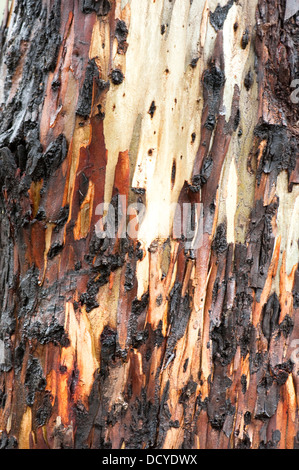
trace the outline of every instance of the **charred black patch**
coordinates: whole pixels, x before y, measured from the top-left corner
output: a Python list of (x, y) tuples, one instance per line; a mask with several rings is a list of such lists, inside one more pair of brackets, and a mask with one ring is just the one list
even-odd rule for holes
[(42, 323), (40, 320), (32, 321), (29, 316), (24, 322), (23, 329), (23, 333), (25, 337), (32, 340), (35, 339), (41, 344), (47, 344), (51, 342), (56, 345), (60, 345), (65, 347), (69, 345), (69, 341), (65, 332), (63, 325), (60, 324), (57, 319), (53, 316), (49, 323)]
[(68, 219), (69, 215), (69, 206), (67, 203), (67, 205), (61, 208), (58, 213), (57, 218), (54, 223), (56, 224), (55, 230), (56, 232), (60, 230), (66, 223)]
[(204, 400), (200, 399), (202, 398), (202, 395), (200, 391), (199, 393), (196, 400), (196, 404), (200, 412), (201, 411), (207, 411), (209, 400), (207, 396)]
[(249, 42), (250, 38), (249, 30), (246, 28), (242, 36), (241, 43), (241, 45), (242, 49), (246, 49), (247, 46)]
[(183, 368), (184, 374), (186, 371), (188, 366), (189, 360), (189, 358), (187, 358), (184, 363)]
[[(96, 302), (96, 297), (100, 286), (95, 283), (90, 283), (88, 286), (87, 291), (86, 293), (82, 293), (80, 297), (80, 301), (82, 305), (85, 305), (87, 313), (91, 311), (95, 308), (99, 307), (99, 305), (97, 301)], [(105, 281), (108, 282), (108, 281), (109, 280)]]
[[(46, 8), (41, 1), (37, 1), (19, 2), (14, 8), (14, 14), (17, 19), (14, 23), (14, 34), (12, 38), (7, 44), (3, 52), (7, 58), (8, 71), (4, 85), (4, 100), (6, 104), (2, 106), (0, 113), (0, 146), (23, 143), (27, 137), (27, 133), (34, 128), (38, 129), (39, 116), (44, 96), (46, 79), (49, 71), (54, 71), (61, 42), (60, 30), (61, 20), (61, 0), (52, 1), (52, 8)], [(16, 92), (11, 100), (7, 100), (11, 88), (14, 71), (24, 53), (23, 43), (29, 44), (25, 54), (21, 80)]]
[(169, 363), (171, 357), (174, 357), (175, 349), (178, 340), (183, 337), (186, 329), (191, 311), (191, 300), (187, 293), (184, 298), (181, 296), (182, 286), (180, 283), (176, 282), (170, 294), (169, 313), (168, 312), (169, 322), (171, 326), (169, 336), (167, 342), (165, 356), (165, 365)]
[(115, 34), (116, 39), (117, 37), (118, 45), (118, 53), (125, 53), (127, 49), (127, 44), (126, 42), (128, 34), (128, 29), (126, 23), (122, 20), (118, 20), (116, 25)]
[(259, 446), (259, 449), (276, 449), (278, 444), (279, 443), (281, 438), (281, 434), (279, 430), (274, 430), (276, 431), (272, 431), (272, 440), (270, 440), (266, 442), (262, 440)]
[(210, 69), (205, 71), (204, 73), (203, 80), (204, 85), (216, 98), (218, 97), (221, 89), (224, 86), (225, 80), (224, 72), (215, 65), (211, 65)]
[(175, 428), (177, 428), (177, 430), (180, 426), (179, 421), (177, 420), (174, 421), (172, 420), (169, 421), (169, 426)]
[(156, 110), (156, 108), (155, 101), (152, 101), (152, 102), (149, 109), (148, 114), (150, 114), (151, 118), (152, 119)]
[(189, 382), (185, 385), (181, 391), (180, 397), (179, 399), (179, 403), (183, 404), (188, 407), (188, 403), (186, 403), (189, 399), (196, 391), (197, 387), (197, 383), (191, 380), (189, 380)]
[(7, 187), (5, 188), (9, 188), (13, 182), (14, 174), (17, 168), (17, 167), (14, 156), (13, 155), (9, 148), (5, 147), (4, 147), (0, 149), (0, 181), (1, 185)]
[(259, 299), (266, 280), (274, 245), (274, 236), (272, 230), (272, 220), (277, 211), (278, 205), (278, 201), (274, 200), (269, 206), (264, 206), (262, 200), (257, 200), (254, 208), (253, 208), (250, 219), (250, 225), (247, 239), (249, 246), (251, 255), (248, 261), (250, 265), (249, 281), (252, 288), (256, 289), (257, 299)]
[(49, 393), (46, 393), (43, 399), (43, 402), (41, 407), (37, 410), (35, 420), (38, 427), (43, 426), (47, 423), (52, 413), (52, 409), (51, 398)]
[(146, 390), (143, 387), (140, 396), (136, 397), (130, 408), (133, 422), (137, 424), (131, 427), (130, 437), (126, 441), (126, 449), (141, 449), (143, 444), (146, 443), (147, 448), (154, 448), (157, 436), (156, 433), (158, 418), (159, 405), (157, 400), (152, 401), (147, 398)]
[(209, 157), (206, 157), (202, 165), (202, 167), (201, 171), (198, 175), (194, 175), (192, 179), (192, 183), (189, 187), (190, 190), (195, 193), (200, 191), (200, 190), (204, 184), (206, 184), (212, 172), (213, 166), (213, 160), (211, 156), (207, 156)]
[[(90, 431), (94, 425), (95, 434), (101, 431), (105, 424), (102, 412), (105, 407), (100, 401), (99, 389), (100, 383), (103, 383), (99, 370), (95, 372), (95, 378), (89, 398), (88, 411), (80, 399), (75, 406), (75, 408), (77, 431), (75, 438), (75, 448), (84, 449), (90, 448), (87, 442)], [(103, 446), (101, 441), (101, 448), (108, 448), (107, 444), (103, 444)]]
[(100, 103), (98, 106), (97, 104), (98, 112), (97, 116), (100, 120), (104, 120), (105, 117), (105, 113), (106, 112), (102, 111), (102, 106)]
[(128, 30), (126, 24), (123, 20), (118, 20), (116, 26), (115, 32), (115, 36), (119, 42), (125, 41), (127, 38), (128, 34)]
[(241, 116), (240, 111), (240, 109), (238, 108), (235, 114), (233, 124), (233, 130), (236, 131), (240, 123)]
[(46, 386), (46, 380), (43, 374), (42, 368), (37, 358), (30, 356), (27, 366), (25, 378), (25, 386), (27, 390), (26, 402), (28, 406), (32, 407), (35, 400), (35, 396), (38, 391), (43, 391)]
[(57, 80), (53, 80), (51, 86), (52, 90), (55, 91), (56, 91), (60, 88), (61, 84), (60, 80), (56, 79)]
[(25, 347), (23, 343), (22, 342), (15, 348), (14, 355), (14, 369), (17, 375), (20, 371), (21, 371), (24, 357), (25, 351)]
[(45, 210), (41, 207), (40, 207), (37, 212), (35, 219), (39, 221), (47, 220), (46, 219), (46, 214)]
[(235, 413), (235, 407), (231, 404), (230, 400), (226, 400), (223, 406), (219, 407), (219, 409), (210, 420), (210, 423), (213, 429), (220, 431), (223, 427), (227, 416), (233, 416)]
[(250, 69), (245, 77), (244, 81), (244, 85), (247, 91), (249, 91), (252, 86), (254, 81), (253, 76), (253, 74), (251, 70)]
[(283, 335), (286, 338), (290, 336), (293, 330), (294, 326), (294, 322), (292, 318), (288, 315), (286, 315), (283, 320), (279, 325), (279, 329), (280, 331)]
[(17, 147), (16, 155), (17, 159), (17, 164), (23, 174), (26, 168), (26, 160), (27, 156), (26, 151), (26, 146), (25, 141), (23, 144), (19, 144)]
[(195, 57), (197, 58), (193, 58), (191, 61), (190, 66), (193, 68), (195, 68), (198, 62), (199, 58), (200, 57)]
[(0, 408), (4, 409), (6, 401), (7, 396), (4, 390), (0, 389)]
[(245, 426), (249, 425), (251, 422), (252, 416), (250, 412), (248, 411), (246, 411), (244, 415), (244, 422)]
[(134, 285), (135, 273), (131, 265), (129, 264), (127, 264), (125, 274), (125, 280), (124, 287), (126, 291), (129, 291), (133, 289)]
[(272, 417), (275, 413), (277, 409), (279, 398), (279, 387), (274, 380), (274, 379), (267, 371), (264, 376), (257, 386), (257, 392), (258, 396), (257, 401), (257, 405), (255, 419), (260, 419), (258, 420), (264, 421)]
[(213, 304), (216, 300), (219, 289), (219, 278), (218, 276), (215, 280), (215, 282), (213, 286), (212, 293), (212, 298)]
[(4, 430), (1, 435), (0, 442), (0, 450), (7, 449), (17, 449), (18, 447), (18, 442), (15, 436), (8, 436), (6, 432)]
[(173, 161), (171, 173), (171, 188), (173, 188), (175, 183), (176, 171), (176, 162), (174, 159)]
[(299, 307), (299, 269), (298, 267), (295, 273), (295, 277), (293, 291), (293, 305), (294, 309), (298, 309)]
[(140, 195), (144, 195), (146, 191), (144, 188), (133, 188), (132, 186), (131, 191), (134, 192), (136, 194)]
[(133, 301), (132, 304), (132, 309), (131, 307), (132, 314), (139, 316), (143, 311), (147, 308), (149, 300), (149, 295), (150, 294), (147, 293), (143, 294), (140, 300), (139, 301), (136, 297)]
[(239, 439), (237, 446), (237, 449), (250, 449), (251, 447), (251, 441), (248, 435), (249, 434), (244, 433), (243, 436), (244, 436), (243, 439)]
[(213, 202), (212, 202), (209, 207), (209, 212), (212, 214), (214, 214), (216, 209), (215, 203)]
[(123, 82), (124, 78), (124, 76), (121, 70), (119, 69), (114, 69), (111, 73), (111, 80), (114, 85), (119, 85)]
[(141, 247), (141, 243), (139, 242), (137, 242), (135, 247), (134, 250), (131, 250), (131, 258), (136, 257), (137, 260), (142, 260), (144, 256), (144, 252), (142, 248)]
[(215, 128), (216, 122), (216, 116), (213, 114), (209, 114), (205, 123), (204, 126), (211, 131)]
[(205, 123), (205, 127), (212, 131), (214, 129), (216, 122), (216, 116), (220, 103), (221, 91), (224, 85), (225, 81), (225, 77), (224, 73), (220, 68), (213, 64), (204, 72), (203, 76), (204, 92), (205, 100), (208, 104), (209, 112), (207, 119)]
[(213, 350), (213, 362), (219, 363), (223, 366), (230, 364), (236, 352), (237, 346), (237, 338), (235, 337), (233, 325), (231, 323), (233, 318), (226, 318), (220, 325), (213, 328), (210, 335), (212, 340)]
[[(91, 409), (87, 410), (84, 405), (80, 400), (75, 404), (73, 409), (76, 419), (77, 431), (75, 437), (75, 447), (79, 449), (88, 449), (87, 440), (88, 434), (92, 427), (92, 412), (95, 413), (97, 408), (95, 408), (98, 404), (98, 400), (94, 396), (94, 388), (99, 385), (96, 377), (93, 387), (89, 401)], [(62, 444), (62, 448), (69, 448)], [(62, 440), (63, 442), (63, 436), (61, 436)]]
[[(254, 331), (253, 325), (250, 323), (246, 325), (246, 321), (245, 324), (242, 329), (243, 329), (242, 333), (241, 333), (239, 342), (240, 346), (241, 352), (242, 357), (245, 358), (248, 353), (250, 353), (250, 348), (253, 341), (253, 337)], [(248, 311), (251, 307), (252, 301), (252, 297), (250, 297), (250, 301), (251, 303), (249, 309), (246, 310)]]
[(278, 327), (278, 324), (280, 312), (280, 307), (279, 300), (276, 293), (273, 293), (266, 304), (263, 308), (262, 321), (262, 330), (269, 343), (271, 337), (274, 332)]
[(266, 359), (266, 354), (261, 352), (258, 352), (251, 356), (250, 357), (250, 373), (253, 374), (258, 372), (262, 367)]
[(212, 247), (213, 249), (218, 255), (225, 252), (226, 251), (228, 247), (226, 233), (226, 226), (224, 223), (220, 223), (217, 228), (215, 237), (213, 241)]
[(191, 135), (191, 143), (194, 143), (196, 138), (196, 134), (194, 131)]
[(88, 64), (86, 68), (84, 82), (81, 90), (80, 91), (76, 113), (86, 119), (90, 116), (91, 111), (93, 91), (93, 87), (96, 86), (99, 93), (103, 92), (104, 90), (109, 88), (109, 82), (105, 82), (104, 80), (100, 79), (99, 71), (94, 58), (88, 61)]
[(163, 441), (163, 437), (162, 437), (169, 428), (172, 427), (171, 423), (172, 423), (170, 410), (167, 402), (169, 398), (169, 395), (170, 383), (168, 379), (163, 390), (159, 409), (159, 413), (157, 414), (158, 420), (160, 427), (161, 432), (160, 435), (159, 440), (156, 441), (156, 446), (160, 446)]
[(93, 12), (94, 12), (99, 16), (106, 16), (109, 12), (111, 9), (111, 4), (109, 0), (81, 0), (81, 9), (83, 13), (89, 14)]
[(57, 59), (59, 47), (61, 42), (60, 30), (61, 18), (61, 0), (56, 0), (54, 4), (53, 8), (50, 13), (48, 22), (45, 33), (45, 40), (49, 39), (43, 52), (43, 57), (45, 61), (44, 68), (48, 71), (54, 71)]
[(125, 402), (121, 403), (122, 402), (114, 404), (113, 403), (112, 407), (107, 416), (107, 425), (112, 427), (118, 422), (122, 420), (125, 416), (128, 409), (128, 403)]
[(47, 177), (53, 175), (58, 168), (65, 159), (67, 155), (67, 142), (65, 136), (62, 134), (60, 134), (55, 141), (51, 143), (44, 153), (44, 159), (46, 170)]
[(288, 378), (294, 367), (294, 362), (293, 364), (292, 360), (289, 360), (285, 362), (280, 364), (275, 365), (275, 366), (272, 371), (273, 373), (274, 379), (277, 383), (280, 386), (285, 384)]
[(20, 282), (18, 291), (20, 308), (19, 316), (25, 316), (32, 313), (35, 307), (37, 301), (38, 287), (38, 276), (39, 272), (35, 267), (31, 267), (25, 274)]
[(153, 331), (154, 343), (155, 346), (160, 347), (163, 343), (164, 339), (165, 339), (163, 335), (162, 330), (163, 324), (162, 326), (162, 321), (160, 321), (156, 330)]
[[(133, 260), (137, 260), (142, 258), (144, 252), (140, 249), (140, 245), (138, 242), (133, 246), (127, 239), (121, 238), (117, 252), (113, 252), (113, 247), (116, 240), (108, 237), (104, 238), (98, 238), (94, 232), (92, 237), (89, 249), (89, 254), (85, 256), (85, 261), (89, 264), (90, 278), (87, 284), (87, 291), (81, 294), (80, 299), (81, 305), (85, 304), (87, 312), (91, 311), (94, 308), (98, 307), (98, 303), (96, 299), (99, 288), (108, 282), (110, 274), (120, 268), (125, 264), (126, 254)], [(113, 197), (111, 203), (116, 211), (116, 220), (118, 220), (118, 197)], [(126, 284), (130, 288), (132, 280)]]
[(73, 397), (75, 393), (76, 387), (79, 381), (79, 371), (76, 364), (75, 364), (74, 368), (72, 371), (71, 377), (69, 385), (69, 389), (71, 397)]
[(218, 31), (222, 29), (228, 13), (231, 7), (233, 6), (234, 0), (230, 0), (226, 5), (222, 7), (218, 4), (214, 12), (210, 12), (210, 22), (213, 27), (214, 27), (215, 31)]
[(201, 188), (203, 183), (202, 182), (201, 174), (197, 174), (199, 175), (194, 175), (192, 178), (192, 184), (189, 186), (191, 191), (195, 193), (195, 192), (199, 192)]
[(5, 65), (6, 63), (7, 69), (9, 74), (13, 74), (16, 69), (18, 64), (21, 57), (21, 53), (20, 46), (21, 45), (16, 42), (12, 42), (11, 46), (7, 49), (6, 54), (4, 61)]
[(75, 271), (79, 271), (82, 267), (82, 262), (80, 261), (78, 261), (76, 262), (74, 268), (75, 266)]
[(225, 422), (228, 417), (233, 417), (235, 413), (235, 407), (231, 403), (226, 397), (227, 388), (231, 388), (232, 382), (225, 374), (223, 368), (219, 369), (219, 366), (216, 365), (218, 372), (211, 384), (211, 388), (209, 396), (209, 401), (207, 407), (209, 421), (213, 429), (220, 431), (223, 427)]
[(108, 372), (108, 367), (111, 362), (115, 359), (116, 347), (116, 332), (107, 326), (106, 325), (100, 337), (101, 349), (101, 367), (100, 369), (102, 377), (106, 377)]
[(243, 374), (241, 377), (241, 383), (242, 389), (242, 393), (245, 394), (247, 389), (247, 379), (246, 375)]
[(27, 156), (26, 174), (31, 177), (33, 181), (38, 181), (44, 178), (46, 179), (53, 175), (60, 166), (65, 159), (67, 155), (68, 147), (66, 139), (64, 135), (60, 134), (55, 141), (50, 144), (44, 153), (41, 152), (41, 147), (39, 141), (36, 141), (36, 144), (30, 146), (30, 149)]
[(63, 250), (64, 246), (61, 242), (54, 242), (51, 246), (49, 250), (47, 255), (48, 259), (52, 260), (53, 259)]
[(132, 340), (131, 343), (133, 348), (137, 348), (138, 349), (141, 345), (146, 343), (148, 339), (149, 335), (148, 330), (145, 330), (141, 331), (137, 331), (135, 335), (132, 336)]
[(260, 183), (262, 172), (268, 174), (273, 173), (274, 180), (280, 172), (287, 169), (289, 175), (294, 170), (296, 163), (296, 159), (298, 155), (298, 140), (288, 131), (286, 127), (274, 125), (263, 124), (255, 128), (255, 135), (261, 140), (267, 139), (267, 144), (264, 150), (257, 172), (258, 183)]
[(162, 302), (163, 302), (163, 298), (162, 294), (159, 294), (156, 299), (156, 304), (158, 307), (161, 306)]

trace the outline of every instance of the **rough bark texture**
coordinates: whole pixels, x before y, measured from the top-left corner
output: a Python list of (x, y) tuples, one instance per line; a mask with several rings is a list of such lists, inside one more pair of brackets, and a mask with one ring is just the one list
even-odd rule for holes
[[(299, 447), (298, 420), (298, 362), (291, 359), (294, 341), (299, 338), (298, 216), (299, 212), (298, 106), (290, 98), (292, 81), (298, 77), (298, 14), (285, 20), (286, 0), (97, 0), (14, 0), (1, 29), (0, 205), (0, 284), (0, 338), (5, 357), (0, 367), (0, 448), (290, 448)], [(96, 238), (97, 204), (111, 201), (116, 207), (118, 195), (126, 195), (129, 203), (142, 200), (148, 207), (139, 228), (138, 239)], [(197, 250), (185, 250), (185, 241), (173, 239), (170, 203), (203, 203), (203, 239)]]

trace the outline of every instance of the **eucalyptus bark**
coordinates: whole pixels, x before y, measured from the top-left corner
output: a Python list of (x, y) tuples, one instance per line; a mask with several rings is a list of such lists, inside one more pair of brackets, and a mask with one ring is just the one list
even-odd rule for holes
[[(0, 448), (176, 448), (293, 448), (299, 446), (298, 422), (299, 370), (296, 352), (299, 336), (299, 212), (298, 105), (292, 97), (292, 82), (298, 78), (298, 12), (289, 17), (291, 3), (284, 0), (61, 0), (14, 0), (3, 20), (1, 32), (0, 127), (0, 249)], [(96, 237), (97, 205), (110, 202), (119, 211), (119, 196), (126, 196), (127, 205), (138, 201), (147, 207), (136, 237)], [(189, 250), (184, 237), (174, 238), (172, 203), (202, 205), (203, 233), (199, 247)]]

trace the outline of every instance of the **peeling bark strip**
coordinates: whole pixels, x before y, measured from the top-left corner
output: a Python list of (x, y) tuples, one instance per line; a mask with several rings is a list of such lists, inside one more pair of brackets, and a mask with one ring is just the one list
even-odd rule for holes
[[(129, 448), (298, 448), (299, 332), (299, 208), (298, 105), (291, 98), (298, 75), (298, 14), (290, 1), (278, 0), (205, 1), (97, 0), (15, 0), (1, 29), (0, 132), (0, 448)], [(126, 223), (136, 224), (138, 237), (123, 236), (124, 227), (120, 221), (116, 233), (101, 239), (96, 234), (99, 204), (111, 203), (107, 218), (127, 213), (124, 201), (146, 205), (145, 213), (129, 212)], [(203, 208), (202, 232), (199, 246), (183, 238), (173, 239), (173, 202), (181, 206), (183, 224), (188, 224), (183, 205), (190, 203), (194, 230), (197, 203)]]

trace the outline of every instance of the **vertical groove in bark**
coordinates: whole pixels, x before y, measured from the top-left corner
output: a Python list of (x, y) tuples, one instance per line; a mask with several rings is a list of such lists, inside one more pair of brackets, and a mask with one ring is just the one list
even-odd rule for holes
[[(0, 345), (5, 354), (0, 366), (0, 447), (41, 448), (292, 448), (298, 446), (298, 364), (293, 362), (293, 345), (299, 334), (298, 313), (298, 217), (299, 213), (298, 106), (290, 100), (292, 81), (298, 76), (298, 14), (285, 20), (285, 0), (205, 1), (132, 1), (15, 0), (2, 28), (0, 136), (1, 224)], [(127, 196), (127, 203), (143, 202), (147, 209), (138, 229), (138, 240), (111, 235), (102, 240), (96, 236), (97, 208), (103, 201), (124, 212), (119, 195)], [(203, 204), (203, 235), (199, 248), (186, 250), (185, 240), (172, 237), (173, 214), (169, 208), (173, 202)]]

